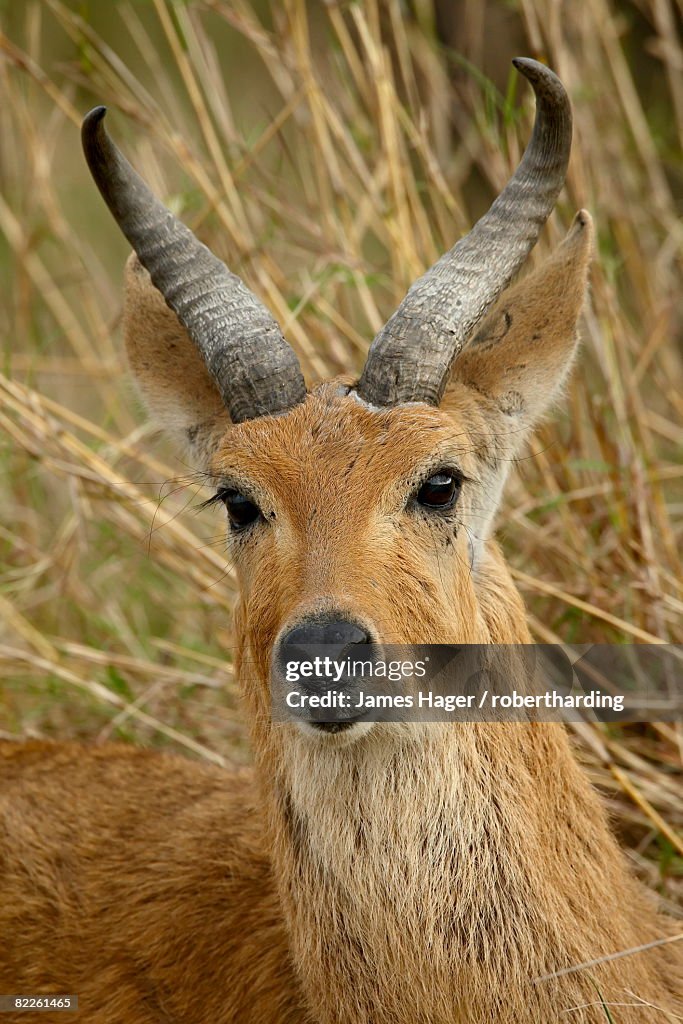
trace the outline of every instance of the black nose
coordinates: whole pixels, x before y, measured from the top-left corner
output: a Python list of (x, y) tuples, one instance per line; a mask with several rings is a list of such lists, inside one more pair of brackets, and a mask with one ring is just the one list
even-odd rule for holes
[(293, 656), (295, 649), (299, 657), (309, 657), (312, 648), (325, 648), (325, 654), (334, 659), (340, 659), (354, 644), (371, 644), (371, 638), (368, 632), (357, 624), (347, 620), (337, 620), (316, 618), (302, 622), (287, 633), (281, 640), (281, 651), (287, 657)]
[[(286, 633), (280, 640), (276, 660), (279, 670), (279, 682), (290, 679), (289, 671), (299, 663), (300, 674), (296, 680), (296, 690), (305, 694), (329, 697), (331, 692), (346, 694), (346, 701), (356, 684), (354, 666), (368, 658), (374, 648), (372, 637), (361, 625), (347, 619), (327, 618), (317, 615), (301, 622)], [(308, 706), (294, 715), (323, 731), (336, 732), (349, 728), (355, 721), (348, 709), (351, 705), (341, 702), (318, 706)], [(278, 693), (278, 681), (276, 676), (274, 692)], [(289, 690), (294, 685), (288, 682)]]

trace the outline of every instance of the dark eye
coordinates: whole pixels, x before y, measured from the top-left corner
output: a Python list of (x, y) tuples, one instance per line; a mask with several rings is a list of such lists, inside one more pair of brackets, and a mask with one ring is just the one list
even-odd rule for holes
[(231, 525), (234, 529), (242, 529), (252, 524), (261, 516), (261, 511), (257, 505), (240, 492), (226, 489), (218, 492), (218, 496), (225, 505)]
[(459, 495), (461, 484), (460, 478), (451, 471), (443, 470), (429, 477), (421, 486), (417, 492), (416, 499), (420, 505), (428, 508), (441, 509), (448, 509), (453, 507)]

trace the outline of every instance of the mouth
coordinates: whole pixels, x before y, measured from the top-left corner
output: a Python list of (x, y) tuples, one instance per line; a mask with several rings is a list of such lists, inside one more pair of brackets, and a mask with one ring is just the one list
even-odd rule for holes
[(352, 744), (368, 734), (374, 728), (376, 723), (363, 718), (355, 718), (331, 722), (308, 720), (297, 720), (296, 725), (297, 729), (309, 742), (318, 743), (324, 746), (328, 744), (335, 746)]
[(331, 734), (335, 734), (347, 731), (361, 722), (361, 718), (339, 722), (334, 722), (310, 721), (307, 724), (316, 731)]
[[(350, 731), (363, 724), (371, 724), (373, 720), (373, 712), (355, 711), (348, 708), (343, 711), (343, 707), (331, 708), (319, 708), (311, 709), (297, 717), (308, 726), (310, 730), (319, 733), (326, 733), (332, 735)], [(348, 698), (354, 694), (354, 690), (343, 690), (342, 693)]]

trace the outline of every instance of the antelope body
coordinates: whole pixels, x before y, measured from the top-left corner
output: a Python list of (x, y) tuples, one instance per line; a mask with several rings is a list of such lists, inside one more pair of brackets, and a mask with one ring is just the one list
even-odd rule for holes
[(151, 409), (182, 440), (213, 479), (230, 518), (230, 545), (242, 588), (236, 615), (238, 668), (250, 717), (256, 769), (237, 774), (127, 747), (37, 743), (0, 744), (0, 992), (71, 992), (80, 996), (78, 1018), (91, 1024), (295, 1024), (467, 1024), (568, 1021), (625, 1023), (673, 1020), (683, 1012), (681, 947), (673, 943), (565, 974), (563, 969), (674, 935), (674, 923), (658, 913), (652, 896), (631, 876), (598, 799), (575, 760), (563, 727), (546, 723), (350, 724), (344, 729), (272, 722), (269, 684), (277, 654), (300, 637), (342, 636), (344, 642), (529, 643), (523, 606), (490, 530), (510, 461), (561, 387), (573, 359), (591, 252), (591, 218), (580, 211), (566, 239), (542, 268), (508, 289), (550, 212), (564, 179), (571, 138), (569, 102), (556, 76), (533, 60), (516, 61), (538, 96), (534, 134), (519, 168), (487, 215), (414, 286), (374, 343), (360, 381), (343, 377), (307, 391), (295, 355), (260, 302), (155, 199), (105, 134), (101, 107), (84, 121), (85, 155), (104, 197), (136, 252), (127, 267), (126, 339), (130, 363)]

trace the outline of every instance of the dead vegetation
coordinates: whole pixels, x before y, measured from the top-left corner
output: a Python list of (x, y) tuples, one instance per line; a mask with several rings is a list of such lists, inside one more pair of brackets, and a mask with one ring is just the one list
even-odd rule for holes
[[(497, 37), (491, 79), (477, 72), (482, 30), (471, 10), (459, 30), (457, 51), (437, 34), (430, 4), (389, 0), (318, 5), (217, 0), (157, 0), (97, 5), (30, 0), (3, 7), (0, 40), (0, 283), (2, 478), (0, 630), (0, 734), (108, 738), (169, 745), (212, 760), (249, 758), (230, 663), (233, 578), (223, 550), (221, 515), (194, 511), (204, 495), (201, 480), (153, 437), (127, 386), (118, 335), (121, 271), (126, 251), (87, 175), (76, 133), (83, 113), (100, 101), (110, 106), (110, 128), (156, 190), (244, 277), (278, 317), (310, 380), (361, 364), (369, 341), (417, 275), (473, 223), (516, 164), (531, 121), (534, 100), (509, 68), (506, 38)], [(503, 9), (526, 53), (546, 60), (559, 74), (573, 97), (576, 141), (566, 190), (540, 246), (540, 256), (559, 240), (577, 207), (589, 207), (599, 230), (599, 250), (584, 327), (584, 348), (564, 412), (537, 435), (510, 488), (500, 526), (505, 550), (530, 611), (533, 631), (544, 642), (682, 642), (683, 576), (680, 556), (683, 466), (680, 291), (683, 63), (674, 0), (563, 5), (546, 0), (522, 0)], [(612, 797), (616, 824), (642, 876), (675, 902), (683, 885), (682, 728), (671, 724), (618, 728), (587, 725), (576, 729), (592, 776)], [(489, 4), (493, 26), (504, 5)]]

